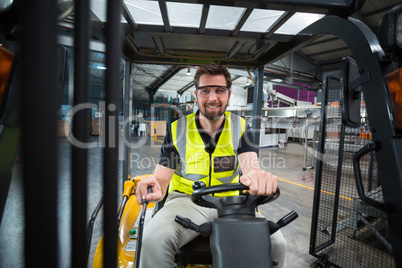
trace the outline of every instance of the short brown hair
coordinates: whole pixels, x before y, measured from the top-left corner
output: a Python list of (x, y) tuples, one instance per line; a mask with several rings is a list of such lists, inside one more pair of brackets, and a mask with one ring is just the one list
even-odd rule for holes
[(220, 65), (213, 63), (209, 64), (205, 64), (198, 67), (195, 75), (194, 78), (195, 87), (198, 88), (199, 84), (199, 80), (201, 76), (201, 75), (205, 74), (214, 75), (224, 75), (224, 76), (226, 80), (226, 86), (230, 88), (231, 88), (232, 84), (231, 76), (229, 72), (225, 66)]

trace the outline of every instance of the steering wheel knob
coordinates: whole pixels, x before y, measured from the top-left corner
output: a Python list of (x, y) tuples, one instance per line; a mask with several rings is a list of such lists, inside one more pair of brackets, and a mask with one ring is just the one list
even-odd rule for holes
[(206, 185), (203, 181), (197, 180), (199, 181), (195, 181), (192, 186), (192, 187), (194, 191), (202, 188), (206, 187)]

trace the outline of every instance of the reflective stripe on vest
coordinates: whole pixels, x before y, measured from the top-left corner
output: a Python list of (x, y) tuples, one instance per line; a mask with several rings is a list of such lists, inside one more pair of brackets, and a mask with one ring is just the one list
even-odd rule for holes
[[(180, 157), (180, 162), (176, 170), (169, 187), (169, 192), (175, 190), (190, 194), (192, 190), (191, 186), (194, 181), (202, 180), (208, 185), (213, 185), (225, 183), (238, 182), (238, 178), (240, 171), (237, 155), (237, 151), (241, 135), (243, 135), (245, 128), (245, 120), (230, 112), (225, 112), (226, 117), (224, 126), (214, 152), (210, 156), (205, 150), (205, 145), (197, 128), (195, 122), (195, 113), (181, 118), (172, 124), (172, 139)], [(217, 171), (214, 165), (220, 165), (224, 167)], [(223, 159), (221, 164), (217, 159)], [(224, 165), (229, 165), (226, 170)]]

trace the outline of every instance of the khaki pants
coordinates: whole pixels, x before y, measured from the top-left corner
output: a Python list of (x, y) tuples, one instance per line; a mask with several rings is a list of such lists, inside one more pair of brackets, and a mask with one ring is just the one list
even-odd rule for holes
[[(143, 268), (163, 267), (170, 268), (174, 267), (174, 257), (179, 248), (180, 248), (199, 235), (195, 232), (185, 228), (174, 221), (175, 216), (179, 215), (190, 219), (195, 223), (199, 225), (217, 217), (216, 209), (212, 209), (199, 206), (193, 203), (189, 195), (175, 192), (171, 192), (168, 197), (164, 206), (149, 222), (144, 229), (140, 262), (140, 267)], [(275, 268), (280, 268), (284, 267), (285, 256), (286, 252), (286, 241), (279, 229), (275, 234), (271, 235), (271, 252), (272, 260), (279, 262)]]

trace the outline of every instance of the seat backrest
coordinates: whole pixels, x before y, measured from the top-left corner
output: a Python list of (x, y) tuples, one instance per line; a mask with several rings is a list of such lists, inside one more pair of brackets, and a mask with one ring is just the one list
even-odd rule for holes
[(180, 248), (178, 252), (175, 256), (175, 261), (178, 267), (185, 267), (189, 264), (212, 265), (212, 254), (210, 248), (210, 241), (208, 237), (199, 236), (194, 239), (181, 248)]

